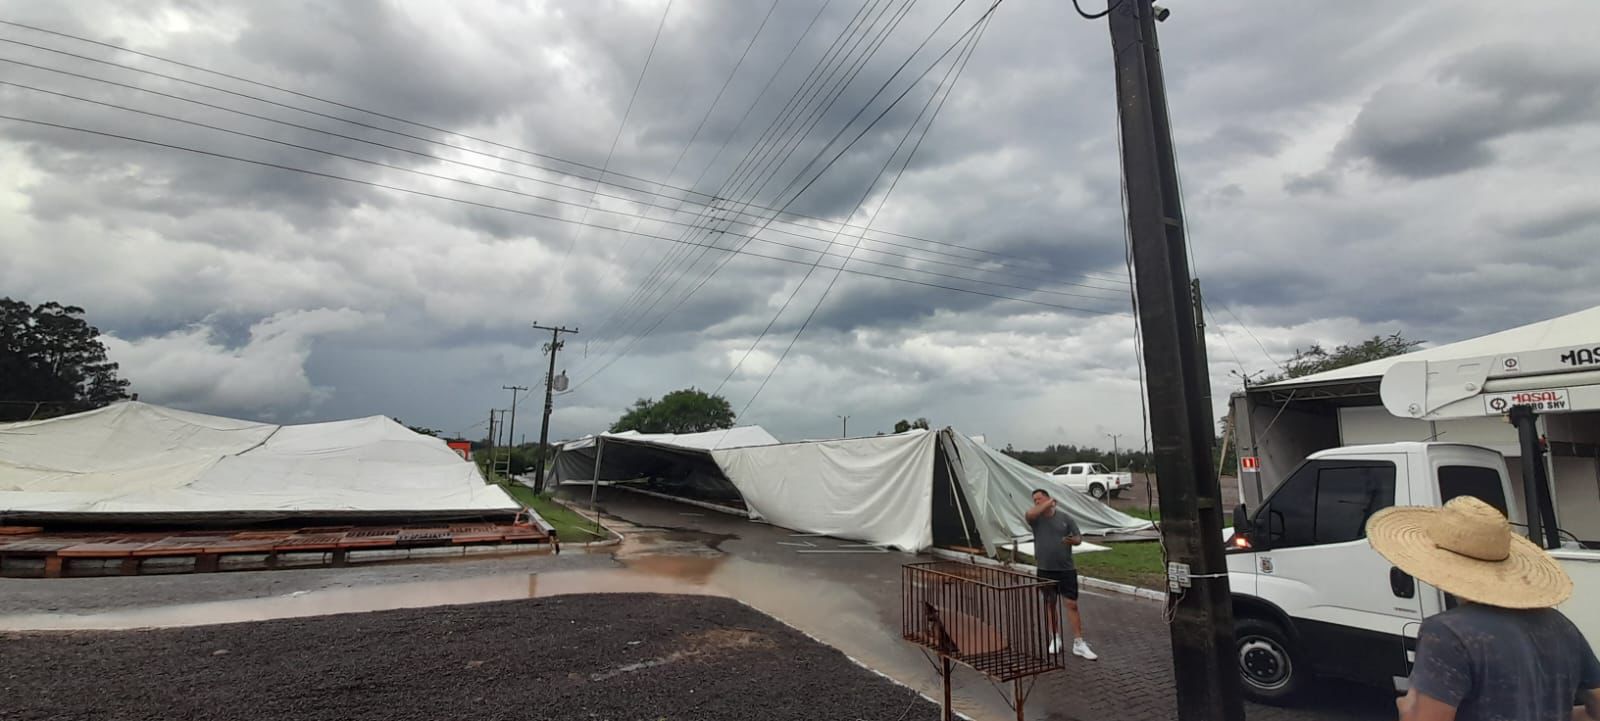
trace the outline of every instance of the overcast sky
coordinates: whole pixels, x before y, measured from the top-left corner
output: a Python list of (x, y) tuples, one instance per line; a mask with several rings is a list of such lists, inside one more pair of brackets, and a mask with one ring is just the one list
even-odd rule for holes
[[(1066, 0), (1009, 0), (998, 7), (960, 75), (947, 74), (988, 2), (915, 2), (896, 25), (902, 0), (677, 0), (627, 2), (157, 2), (0, 2), (0, 17), (181, 61), (192, 68), (18, 27), (1, 25), (0, 58), (78, 74), (0, 62), (2, 113), (433, 194), (447, 200), (54, 127), (0, 119), (0, 296), (83, 305), (141, 399), (206, 412), (291, 422), (381, 414), (477, 438), (490, 408), (510, 404), (502, 385), (540, 386), (545, 363), (533, 322), (580, 328), (559, 357), (576, 390), (558, 398), (551, 434), (558, 439), (601, 430), (633, 400), (689, 386), (715, 390), (783, 440), (835, 436), (847, 414), (852, 434), (870, 434), (917, 415), (1023, 448), (1055, 442), (1138, 445), (1142, 417), (1124, 258), (1110, 45), (1104, 21), (1081, 21)], [(1600, 201), (1592, 171), (1600, 159), (1600, 6), (1590, 0), (1540, 2), (1173, 0), (1161, 37), (1193, 251), (1208, 297), (1213, 391), (1219, 402), (1238, 383), (1229, 372), (1271, 370), (1297, 348), (1392, 333), (1443, 343), (1600, 304)], [(840, 95), (805, 94), (803, 81), (835, 48)], [(725, 256), (783, 207), (821, 220), (781, 216), (744, 249), (767, 257)], [(947, 76), (955, 82), (923, 140), (924, 105)], [(880, 113), (883, 117), (800, 195), (794, 192)], [(537, 435), (537, 397), (521, 400), (517, 434)], [(729, 198), (712, 214), (684, 199), (684, 188)], [(814, 308), (815, 315), (754, 403), (751, 399)], [(295, 148), (285, 142), (386, 164), (381, 166)], [(836, 265), (858, 245), (844, 273), (830, 286)], [(202, 71), (273, 84), (298, 96)], [(139, 115), (66, 95), (168, 116)], [(179, 123), (177, 118), (280, 142)]]

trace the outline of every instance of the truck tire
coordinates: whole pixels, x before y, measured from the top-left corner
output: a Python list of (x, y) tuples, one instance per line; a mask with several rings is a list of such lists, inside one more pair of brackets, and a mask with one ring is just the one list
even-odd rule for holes
[(1242, 689), (1246, 697), (1257, 702), (1281, 706), (1292, 701), (1302, 692), (1308, 681), (1309, 669), (1302, 664), (1299, 653), (1286, 632), (1276, 622), (1254, 617), (1241, 617), (1236, 620), (1236, 654)]
[(1095, 483), (1090, 485), (1089, 490), (1089, 495), (1098, 500), (1104, 500), (1108, 494), (1105, 487), (1103, 484)]

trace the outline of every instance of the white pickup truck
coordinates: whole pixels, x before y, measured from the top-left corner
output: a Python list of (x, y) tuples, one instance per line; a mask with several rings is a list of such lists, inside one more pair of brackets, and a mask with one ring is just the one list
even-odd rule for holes
[(1102, 501), (1108, 496), (1119, 497), (1123, 491), (1133, 486), (1131, 473), (1109, 471), (1100, 463), (1068, 463), (1050, 470), (1051, 475), (1059, 477), (1069, 488), (1089, 495)]

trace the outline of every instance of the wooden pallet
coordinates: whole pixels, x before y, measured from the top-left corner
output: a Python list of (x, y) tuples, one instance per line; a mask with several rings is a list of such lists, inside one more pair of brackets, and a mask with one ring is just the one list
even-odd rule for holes
[(54, 534), (38, 530), (0, 534), (0, 558), (44, 559), (43, 576), (51, 578), (62, 576), (72, 561), (120, 561), (119, 571), (126, 575), (138, 574), (145, 558), (194, 558), (194, 572), (219, 571), (224, 556), (265, 555), (267, 567), (276, 567), (279, 555), (294, 553), (327, 553), (329, 565), (341, 566), (347, 561), (349, 551), (391, 548), (451, 547), (468, 545), (554, 543), (556, 539), (537, 523), (468, 523), (464, 524), (413, 526), (337, 526), (268, 531), (263, 530), (104, 533), (100, 534), (70, 533)]

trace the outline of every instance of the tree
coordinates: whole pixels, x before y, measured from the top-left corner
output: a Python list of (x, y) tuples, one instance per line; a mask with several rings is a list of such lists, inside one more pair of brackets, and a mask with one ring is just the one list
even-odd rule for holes
[(930, 429), (931, 425), (928, 419), (924, 417), (920, 417), (913, 421), (908, 421), (904, 419), (897, 421), (893, 429), (896, 434), (907, 432), (913, 429), (922, 429), (926, 430)]
[(1262, 378), (1255, 384), (1266, 384), (1349, 366), (1406, 353), (1420, 345), (1423, 341), (1405, 339), (1399, 331), (1387, 336), (1376, 336), (1356, 344), (1341, 345), (1329, 352), (1319, 344), (1315, 344), (1304, 350), (1297, 349), (1294, 357), (1284, 365), (1283, 373)]
[(117, 376), (118, 364), (109, 361), (99, 330), (83, 320), (84, 308), (49, 302), (36, 306), (6, 297), (0, 297), (0, 420), (16, 420), (90, 410), (127, 398), (128, 381)]
[(723, 397), (709, 394), (694, 388), (688, 388), (666, 394), (658, 401), (650, 399), (638, 399), (611, 427), (610, 432), (637, 431), (643, 433), (691, 433), (730, 428), (734, 425), (735, 415), (728, 401)]
[(408, 424), (407, 428), (414, 432), (422, 435), (438, 437), (442, 437), (442, 431), (421, 426), (409, 426)]

